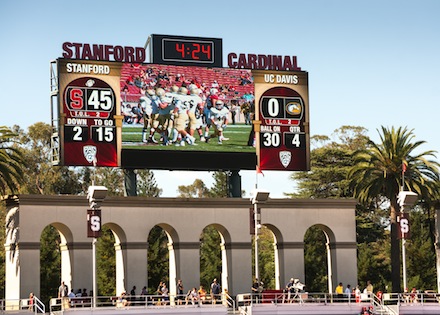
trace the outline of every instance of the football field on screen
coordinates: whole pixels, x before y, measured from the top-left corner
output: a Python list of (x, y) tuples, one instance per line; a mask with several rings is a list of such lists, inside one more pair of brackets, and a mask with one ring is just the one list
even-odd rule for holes
[[(232, 124), (227, 126), (223, 133), (224, 137), (230, 139), (222, 141), (222, 144), (218, 144), (218, 140), (217, 137), (210, 139), (207, 143), (200, 141), (200, 138), (196, 130), (194, 136), (196, 139), (196, 145), (192, 145), (178, 146), (174, 143), (170, 145), (160, 145), (160, 136), (157, 132), (154, 137), (159, 143), (142, 143), (142, 126), (124, 126), (122, 129), (122, 147), (125, 148), (145, 150), (186, 151), (199, 151), (222, 152), (255, 152), (255, 149), (252, 145), (248, 147), (248, 142), (252, 126), (243, 124)], [(212, 126), (210, 130), (210, 135), (214, 134)]]

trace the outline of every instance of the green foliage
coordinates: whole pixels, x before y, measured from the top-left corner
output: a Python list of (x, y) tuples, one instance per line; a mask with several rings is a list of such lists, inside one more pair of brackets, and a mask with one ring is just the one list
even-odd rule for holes
[(209, 190), (205, 185), (202, 180), (198, 179), (196, 179), (193, 183), (192, 185), (187, 185), (189, 186), (182, 185), (178, 186), (179, 197), (186, 198), (200, 198), (207, 197), (209, 194)]
[(113, 233), (107, 226), (102, 226), (102, 235), (98, 240), (96, 246), (97, 268), (97, 276), (98, 296), (114, 296), (122, 292), (116, 292), (116, 265), (115, 250), (114, 246), (115, 240)]
[(318, 226), (312, 226), (307, 231), (304, 237), (304, 253), (305, 275), (305, 282), (307, 285), (307, 292), (328, 292), (327, 260), (326, 247), (326, 238), (324, 232)]
[(369, 243), (362, 243), (358, 244), (358, 282), (362, 291), (363, 287), (369, 279), (373, 283), (375, 291), (380, 290), (384, 292), (391, 292), (390, 271), (390, 259), (388, 254), (390, 249), (390, 244), (388, 240), (378, 240), (380, 241)]
[(204, 286), (205, 288), (209, 288), (214, 278), (220, 279), (221, 272), (222, 268), (222, 259), (221, 255), (220, 244), (221, 240), (220, 235), (216, 229), (212, 226), (207, 226), (203, 231), (200, 240), (200, 284)]
[(92, 173), (92, 179), (95, 185), (101, 185), (107, 187), (109, 196), (123, 196), (125, 191), (124, 184), (124, 175), (122, 169), (112, 168), (104, 168), (95, 168)]
[[(6, 259), (4, 246), (1, 246), (0, 253), (0, 297), (4, 297), (5, 295), (5, 265)], [(0, 222), (5, 222), (6, 218), (6, 208), (4, 203), (0, 201)], [(5, 244), (5, 234), (6, 230), (4, 228), (0, 230), (0, 244)]]
[[(433, 151), (427, 151), (420, 153), (415, 153), (425, 141), (419, 141), (413, 142), (414, 133), (406, 128), (390, 129), (382, 127), (380, 137), (380, 143), (369, 141), (368, 146), (355, 152), (353, 166), (349, 173), (350, 185), (355, 197), (359, 198), (360, 202), (367, 204), (382, 197), (390, 201), (391, 249), (391, 280), (393, 292), (401, 292), (400, 259), (400, 246), (397, 236), (398, 232), (397, 217), (398, 208), (397, 195), (401, 188), (407, 187), (421, 196), (429, 197), (437, 194), (439, 177), (438, 172), (439, 164), (427, 158), (435, 156)], [(403, 165), (406, 169), (405, 175), (402, 181)]]
[(293, 198), (345, 198), (352, 197), (352, 193), (349, 189), (347, 175), (353, 165), (353, 161), (352, 157), (353, 151), (364, 147), (367, 140), (365, 135), (366, 131), (364, 127), (344, 126), (334, 131), (333, 136), (339, 141), (332, 141), (326, 136), (313, 136), (311, 140), (322, 145), (312, 150), (311, 155), (311, 171), (307, 172), (296, 172), (290, 177), (298, 183), (298, 192), (287, 195)]
[(149, 170), (137, 170), (137, 192), (138, 196), (158, 197), (162, 194), (163, 190), (159, 188), (158, 188), (155, 177), (153, 172)]
[[(264, 282), (264, 287), (267, 289), (275, 289), (275, 261), (274, 240), (274, 236), (271, 230), (264, 225), (260, 230), (259, 240), (258, 244), (259, 248), (259, 265), (260, 281)], [(254, 257), (252, 260), (254, 268)], [(254, 256), (254, 249), (253, 254)]]
[(61, 282), (61, 260), (60, 245), (61, 241), (60, 234), (54, 226), (48, 225), (42, 232), (40, 240), (40, 299), (48, 306), (50, 298), (56, 298), (58, 294), (58, 288)]
[(226, 198), (228, 195), (227, 174), (224, 172), (217, 171), (219, 172), (214, 172), (213, 176), (214, 180), (214, 184), (212, 188), (210, 190), (209, 195), (212, 197), (221, 197)]
[(157, 287), (161, 281), (168, 283), (169, 281), (169, 261), (168, 242), (168, 238), (165, 231), (159, 226), (155, 226), (150, 232), (148, 239), (149, 248), (148, 253), (148, 289), (150, 293), (155, 294)]
[(0, 126), (0, 194), (4, 195), (8, 193), (16, 193), (20, 185), (23, 181), (24, 176), (23, 165), (23, 158), (20, 151), (15, 144), (17, 141), (18, 134), (13, 132), (8, 128), (4, 126)]
[(434, 245), (430, 237), (431, 226), (433, 223), (426, 214), (418, 210), (410, 212), (410, 223), (411, 237), (406, 244), (407, 270), (408, 288), (416, 287), (419, 290), (436, 290), (437, 286), (436, 281), (437, 276), (436, 272), (436, 261)]
[(55, 167), (51, 164), (50, 149), (50, 145), (52, 130), (50, 125), (39, 122), (29, 127), (27, 133), (22, 130), (17, 126), (13, 126), (19, 135), (20, 143), (20, 149), (23, 159), (23, 165), (26, 165), (27, 170), (24, 175), (24, 182), (20, 189), (20, 193), (37, 194), (80, 194), (83, 190), (79, 174), (71, 168), (65, 167)]

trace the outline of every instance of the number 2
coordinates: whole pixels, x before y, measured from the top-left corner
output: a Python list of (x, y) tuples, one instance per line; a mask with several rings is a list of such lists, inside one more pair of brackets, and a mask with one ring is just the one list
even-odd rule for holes
[(200, 44), (194, 43), (193, 42), (193, 46), (196, 48), (192, 51), (192, 59), (196, 60), (200, 59), (198, 55), (197, 55), (200, 51)]
[(81, 141), (83, 140), (82, 135), (82, 128), (79, 126), (74, 126), (73, 129), (74, 133), (75, 133), (73, 137), (73, 140), (76, 141)]

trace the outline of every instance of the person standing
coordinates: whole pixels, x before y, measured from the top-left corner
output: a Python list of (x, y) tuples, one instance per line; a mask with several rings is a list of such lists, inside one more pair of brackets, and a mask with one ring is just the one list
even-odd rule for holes
[(178, 305), (182, 305), (183, 304), (184, 294), (184, 290), (183, 283), (181, 279), (179, 279), (176, 287), (177, 299), (177, 303)]
[(216, 277), (212, 282), (211, 287), (211, 296), (212, 304), (216, 304), (216, 300), (220, 293), (221, 293), (220, 288), (219, 282), (218, 284)]
[(368, 280), (367, 283), (367, 285), (365, 289), (366, 292), (364, 293), (371, 294), (373, 293), (373, 285), (372, 285), (370, 280)]
[(262, 284), (256, 277), (255, 280), (251, 287), (253, 298), (254, 296), (254, 301), (257, 303), (260, 298), (260, 295), (263, 289)]
[(345, 293), (344, 291), (346, 298), (347, 298), (349, 303), (350, 303), (351, 299), (352, 292), (351, 287), (350, 283), (349, 285), (348, 283), (345, 289)]
[(130, 292), (130, 300), (131, 302), (135, 302), (136, 300), (136, 286), (133, 286)]
[(69, 307), (68, 296), (68, 287), (63, 280), (60, 286), (59, 285), (58, 294), (58, 298), (61, 299), (61, 304), (63, 308), (67, 308)]
[(33, 311), (34, 301), (34, 295), (32, 291), (29, 295), (28, 304), (29, 307), (27, 308), (31, 311)]
[(337, 287), (336, 286), (335, 292), (337, 296), (337, 298), (339, 302), (342, 301), (344, 290), (342, 282), (340, 282)]

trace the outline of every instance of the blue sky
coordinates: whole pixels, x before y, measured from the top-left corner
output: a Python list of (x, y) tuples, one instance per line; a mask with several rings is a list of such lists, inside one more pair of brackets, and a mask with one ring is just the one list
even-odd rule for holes
[[(311, 135), (321, 134), (328, 135), (343, 125), (363, 126), (369, 130), (369, 136), (374, 140), (378, 139), (377, 129), (383, 126), (407, 127), (414, 130), (415, 140), (423, 140), (427, 142), (421, 149), (440, 151), (439, 126), (440, 84), (440, 1), (431, 0), (409, 1), (354, 1), (350, 0), (330, 1), (232, 1), (211, 2), (195, 0), (189, 2), (173, 1), (87, 1), (0, 1), (0, 60), (2, 73), (0, 77), (1, 107), (0, 125), (11, 126), (15, 124), (25, 128), (39, 121), (50, 123), (49, 62), (61, 56), (61, 46), (64, 41), (129, 46), (143, 46), (149, 34), (164, 34), (223, 38), (224, 59), (229, 52), (286, 55), (298, 56), (298, 65), (309, 73), (310, 115)], [(272, 197), (282, 197), (284, 192), (294, 192), (294, 184), (289, 178), (290, 172), (267, 172), (257, 179), (253, 171), (241, 171), (243, 188), (249, 194), (258, 179), (258, 187), (269, 189)], [(204, 180), (208, 186), (212, 183), (211, 174), (204, 172), (194, 173), (161, 171), (155, 173), (159, 186), (164, 189), (164, 196), (174, 196), (178, 185), (190, 185), (196, 177)]]

